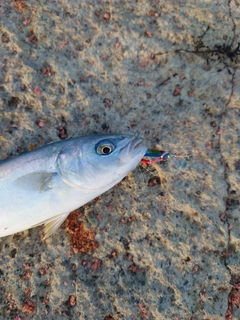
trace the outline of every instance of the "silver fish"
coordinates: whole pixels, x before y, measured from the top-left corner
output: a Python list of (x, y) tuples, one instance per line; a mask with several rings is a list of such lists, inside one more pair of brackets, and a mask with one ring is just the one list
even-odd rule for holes
[(78, 208), (106, 191), (122, 180), (127, 174), (135, 168), (146, 152), (147, 147), (141, 145), (141, 139), (126, 135), (92, 135), (67, 140), (50, 144), (40, 148), (23, 154), (15, 158), (0, 161), (0, 237), (2, 237), (44, 224), (44, 237), (46, 238), (56, 230), (68, 216), (70, 212)]

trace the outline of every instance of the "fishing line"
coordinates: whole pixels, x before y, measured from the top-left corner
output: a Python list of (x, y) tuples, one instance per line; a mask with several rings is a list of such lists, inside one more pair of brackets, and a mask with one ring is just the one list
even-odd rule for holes
[[(142, 158), (141, 163), (148, 165), (149, 165), (160, 162), (164, 162), (168, 161), (170, 157), (177, 158), (187, 159), (187, 160), (195, 154), (197, 152), (194, 150), (187, 150), (185, 155), (184, 153), (184, 155), (176, 153), (172, 153), (167, 151), (154, 149), (148, 149), (145, 154), (143, 159)], [(150, 160), (148, 159), (144, 159), (146, 157), (151, 158)]]
[[(166, 163), (170, 159), (184, 159), (189, 160), (193, 155), (197, 153), (197, 151), (195, 150), (187, 150), (183, 153), (177, 153), (169, 151), (154, 149), (148, 149), (140, 163), (142, 164), (141, 168), (148, 172), (153, 177), (157, 175), (160, 179), (161, 182), (159, 186), (161, 190), (163, 189), (166, 191), (168, 188), (166, 183), (168, 179), (167, 178), (167, 177), (161, 170), (157, 163), (162, 163), (162, 164)], [(161, 201), (156, 199), (154, 195), (153, 197), (152, 195), (151, 200), (156, 206), (158, 208)], [(169, 195), (170, 197), (169, 193), (164, 202), (169, 201)], [(145, 179), (141, 170), (140, 171), (142, 178), (143, 176), (143, 182)], [(148, 169), (150, 168), (156, 171), (155, 172), (151, 170)], [(163, 187), (162, 182), (164, 182), (164, 186)], [(152, 165), (152, 167), (148, 166)]]

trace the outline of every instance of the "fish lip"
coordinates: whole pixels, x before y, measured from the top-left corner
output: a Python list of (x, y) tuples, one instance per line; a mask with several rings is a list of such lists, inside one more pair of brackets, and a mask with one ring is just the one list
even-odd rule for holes
[(131, 149), (130, 151), (131, 153), (134, 152), (136, 153), (134, 157), (134, 158), (138, 158), (138, 161), (140, 161), (143, 157), (146, 152), (147, 148), (146, 146), (142, 145), (143, 139), (139, 138), (137, 138), (133, 140), (131, 144)]
[(143, 141), (144, 140), (140, 138), (136, 138), (132, 141), (131, 146), (131, 151), (138, 148), (139, 147), (141, 147), (141, 145)]
[(139, 162), (144, 155), (147, 149), (147, 147), (142, 145), (143, 139), (139, 138), (133, 137), (129, 142), (127, 146), (122, 147), (119, 155), (119, 159), (123, 162), (127, 162), (134, 158), (135, 159), (139, 158)]

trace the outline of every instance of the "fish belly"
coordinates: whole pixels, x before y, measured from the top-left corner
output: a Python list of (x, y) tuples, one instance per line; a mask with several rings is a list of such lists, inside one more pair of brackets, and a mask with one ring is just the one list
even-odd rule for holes
[(28, 190), (22, 189), (10, 182), (8, 183), (0, 184), (0, 237), (6, 236), (18, 232), (28, 229), (60, 214), (67, 214), (83, 205), (94, 198), (99, 195), (99, 192), (89, 191), (89, 192), (76, 189), (74, 190), (70, 188), (59, 180), (58, 187), (42, 192), (37, 191), (30, 188)]

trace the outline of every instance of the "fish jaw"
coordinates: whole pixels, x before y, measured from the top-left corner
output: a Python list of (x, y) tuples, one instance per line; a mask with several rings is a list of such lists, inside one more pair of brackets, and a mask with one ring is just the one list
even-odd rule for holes
[(122, 175), (123, 175), (123, 177), (131, 171), (135, 169), (135, 168), (141, 160), (146, 152), (147, 148), (146, 146), (141, 146), (142, 140), (143, 139), (135, 138), (128, 144), (127, 148), (123, 148), (120, 153), (119, 156), (119, 160), (122, 164), (116, 172), (117, 174)]

